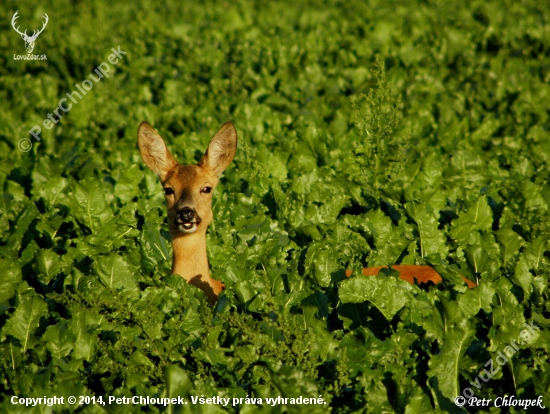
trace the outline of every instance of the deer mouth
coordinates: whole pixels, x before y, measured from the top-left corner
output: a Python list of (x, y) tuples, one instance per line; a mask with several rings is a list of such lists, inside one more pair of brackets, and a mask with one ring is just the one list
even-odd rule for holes
[(175, 219), (175, 223), (181, 233), (192, 233), (196, 231), (198, 227), (201, 222), (200, 218), (194, 218), (190, 220)]

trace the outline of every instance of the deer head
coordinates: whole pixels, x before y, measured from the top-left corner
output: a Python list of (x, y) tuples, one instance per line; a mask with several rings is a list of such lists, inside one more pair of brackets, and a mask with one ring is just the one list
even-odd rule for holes
[(34, 30), (32, 36), (28, 36), (25, 29), (24, 33), (19, 30), (19, 27), (16, 27), (16, 21), (18, 17), (18, 11), (16, 11), (12, 19), (12, 26), (17, 33), (20, 34), (25, 43), (25, 47), (28, 54), (31, 54), (34, 48), (36, 39), (39, 35), (45, 28), (49, 20), (48, 16), (45, 12), (44, 17), (43, 27), (39, 30)]

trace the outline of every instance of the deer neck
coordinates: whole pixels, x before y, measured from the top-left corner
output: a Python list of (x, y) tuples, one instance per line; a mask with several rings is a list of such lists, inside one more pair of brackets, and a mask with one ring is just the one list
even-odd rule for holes
[(206, 250), (206, 242), (205, 233), (196, 233), (184, 235), (179, 235), (172, 239), (173, 255), (172, 274), (177, 274), (181, 276), (189, 282), (193, 279), (204, 280), (210, 279), (209, 265)]

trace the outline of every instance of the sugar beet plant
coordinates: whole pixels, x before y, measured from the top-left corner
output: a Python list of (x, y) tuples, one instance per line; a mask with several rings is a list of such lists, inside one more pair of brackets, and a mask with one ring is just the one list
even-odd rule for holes
[[(13, 61), (23, 42), (8, 25), (15, 10), (0, 9), (5, 38), (0, 67), (0, 314), (0, 411), (5, 412), (390, 412), (405, 413), (499, 411), (494, 406), (458, 408), (454, 397), (541, 399), (550, 406), (549, 332), (550, 142), (548, 103), (549, 24), (543, 3), (534, 1), (436, 2), (216, 2), (206, 5), (176, 2), (110, 3), (100, 0), (70, 4), (52, 0), (36, 9), (20, 3), (19, 16), (50, 16), (49, 24), (36, 43), (34, 53), (46, 53), (48, 61)], [(212, 275), (227, 285), (216, 306), (209, 307), (203, 293), (170, 273), (171, 253), (163, 194), (156, 177), (143, 165), (136, 143), (137, 126), (145, 119), (163, 136), (178, 160), (195, 163), (214, 133), (224, 121), (233, 121), (239, 133), (239, 150), (213, 195), (214, 221), (206, 235)], [(43, 128), (42, 140), (23, 154), (17, 144), (36, 125), (119, 44), (128, 55), (50, 130)], [(94, 404), (26, 407), (12, 403), (14, 398), (81, 396), (182, 397), (189, 403), (183, 406)], [(418, 286), (401, 281), (393, 269), (377, 277), (360, 276), (360, 267), (421, 263), (435, 268), (444, 279), (440, 285)], [(192, 397), (243, 398), (234, 406), (192, 404)], [(301, 397), (326, 401), (321, 405), (267, 404), (267, 399)], [(468, 290), (461, 276), (478, 284)]]

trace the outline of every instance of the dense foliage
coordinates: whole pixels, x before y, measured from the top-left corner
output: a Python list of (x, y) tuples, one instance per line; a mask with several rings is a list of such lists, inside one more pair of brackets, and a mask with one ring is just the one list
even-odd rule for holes
[[(242, 405), (235, 407), (191, 404), (166, 410), (265, 412), (356, 412), (465, 412), (453, 402), (468, 387), (479, 397), (543, 398), (550, 407), (550, 304), (549, 300), (550, 178), (550, 25), (547, 5), (537, 1), (418, 1), (198, 2), (73, 2), (53, 0), (35, 5), (11, 2), (1, 9), (0, 94), (0, 328), (0, 403), (8, 413), (52, 411), (52, 407), (27, 408), (11, 404), (10, 398), (77, 395), (248, 397), (322, 397), (328, 405)], [(233, 120), (239, 133), (239, 150), (214, 194), (214, 221), (207, 238), (212, 274), (228, 287), (212, 309), (201, 292), (169, 273), (171, 253), (161, 186), (141, 160), (136, 143), (136, 128), (143, 119), (156, 127), (180, 162), (196, 162), (212, 136), (224, 121)], [(74, 107), (25, 154), (17, 144), (57, 106), (60, 99), (76, 89), (116, 47), (128, 53)], [(412, 286), (390, 274), (366, 278), (357, 272), (363, 265), (431, 264), (445, 279), (439, 286)], [(48, 12), (51, 22), (37, 40), (34, 53), (47, 53), (48, 61), (14, 61), (12, 54), (24, 53), (23, 41), (9, 26), (16, 9), (31, 28)], [(488, 382), (479, 381), (479, 373), (515, 340), (519, 348)], [(143, 407), (90, 404), (82, 412), (138, 412)], [(527, 323), (537, 328), (524, 341), (519, 338)], [(469, 290), (459, 275), (479, 283)], [(344, 269), (357, 270), (346, 279)]]

